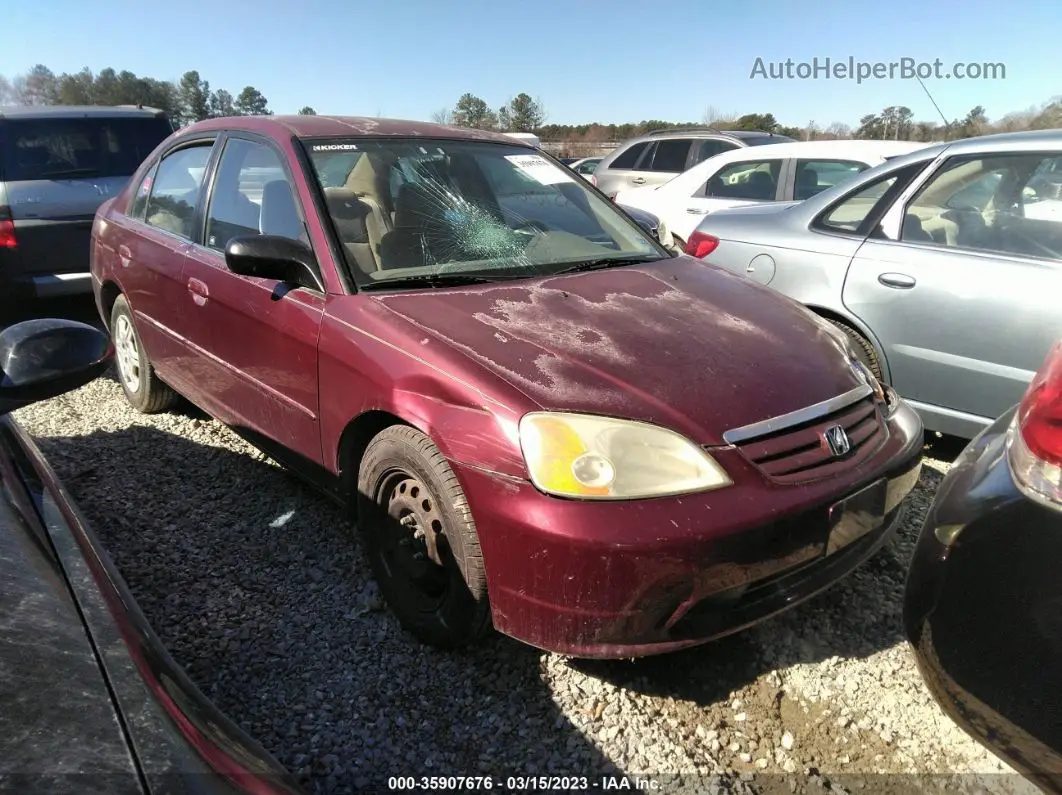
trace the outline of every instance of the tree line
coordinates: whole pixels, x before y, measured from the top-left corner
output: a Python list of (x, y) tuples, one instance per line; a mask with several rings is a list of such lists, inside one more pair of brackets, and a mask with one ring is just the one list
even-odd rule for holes
[[(710, 127), (725, 130), (761, 130), (802, 140), (821, 139), (894, 139), (924, 142), (955, 139), (990, 133), (1062, 127), (1062, 97), (1056, 97), (1040, 106), (1008, 114), (991, 122), (982, 106), (973, 107), (965, 116), (948, 122), (916, 121), (911, 108), (895, 104), (860, 118), (855, 126), (836, 121), (822, 127), (813, 120), (802, 126), (782, 125), (772, 113), (724, 114), (709, 106), (699, 121), (646, 120), (619, 124), (549, 124), (542, 101), (522, 92), (496, 108), (472, 93), (464, 93), (452, 107), (443, 108), (430, 115), (433, 121), (476, 129), (535, 133), (545, 141), (593, 145), (617, 142), (660, 129)], [(78, 72), (57, 74), (41, 63), (25, 73), (8, 78), (0, 74), (0, 105), (141, 105), (162, 109), (178, 127), (209, 118), (245, 115), (273, 115), (266, 97), (255, 86), (245, 86), (235, 95), (223, 88), (213, 88), (195, 69), (184, 73), (178, 80), (162, 80), (108, 67), (95, 74), (87, 67)], [(316, 115), (314, 108), (305, 105), (298, 114)]]
[[(272, 115), (267, 99), (257, 88), (247, 85), (235, 95), (223, 88), (213, 89), (197, 70), (190, 70), (174, 81), (139, 76), (128, 70), (119, 71), (109, 67), (95, 74), (87, 67), (78, 72), (57, 74), (43, 64), (38, 64), (25, 73), (10, 78), (0, 75), (0, 104), (31, 105), (139, 105), (161, 109), (179, 127), (209, 118), (244, 115)], [(300, 113), (315, 113), (311, 107), (305, 107)]]
[(857, 139), (891, 139), (924, 142), (956, 139), (998, 132), (1062, 128), (1062, 97), (1057, 97), (1038, 107), (1010, 113), (995, 121), (990, 121), (983, 106), (977, 105), (963, 117), (946, 122), (916, 121), (910, 107), (894, 105), (861, 117), (855, 126), (837, 121), (821, 126), (813, 120), (802, 126), (783, 125), (770, 113), (724, 114), (709, 106), (699, 121), (646, 120), (619, 124), (568, 124), (546, 123), (541, 103), (524, 92), (496, 111), (474, 93), (463, 94), (453, 108), (445, 108), (432, 114), (432, 121), (486, 130), (533, 132), (545, 141), (569, 144), (604, 144), (621, 141), (661, 129), (689, 129), (709, 127), (721, 130), (759, 130), (802, 140)]

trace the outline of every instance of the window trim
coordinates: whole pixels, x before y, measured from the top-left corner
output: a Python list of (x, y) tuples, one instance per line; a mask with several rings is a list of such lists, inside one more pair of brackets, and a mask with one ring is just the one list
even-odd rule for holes
[[(920, 160), (896, 168), (867, 181), (861, 181), (851, 186), (850, 190), (816, 214), (809, 224), (809, 228), (817, 232), (849, 238), (867, 239), (882, 222), (882, 219), (896, 206), (899, 199), (915, 180), (930, 167), (931, 160)], [(895, 177), (897, 182), (884, 193), (855, 230), (847, 230), (825, 224), (824, 219), (841, 205), (873, 185), (886, 181)]]
[[(251, 131), (225, 129), (218, 137), (214, 154), (205, 175), (204, 182), (206, 189), (203, 202), (197, 210), (196, 225), (196, 239), (190, 242), (196, 249), (220, 259), (222, 266), (227, 272), (232, 273), (227, 264), (224, 252), (206, 245), (205, 236), (208, 213), (213, 197), (218, 169), (228, 143), (232, 139), (243, 140), (265, 146), (273, 151), (276, 155), (288, 179), (296, 209), (306, 235), (308, 247), (313, 255), (316, 267), (312, 269), (318, 285), (318, 291), (323, 297), (327, 291), (318, 254), (314, 246), (306, 213), (298, 193), (296, 180), (282, 148), (271, 137)], [(307, 289), (313, 293), (314, 289), (301, 285), (298, 289)]]
[(145, 218), (148, 201), (150, 197), (150, 192), (146, 199), (139, 215), (133, 215), (132, 210), (144, 181), (156, 174), (160, 159), (156, 159), (151, 161), (147, 169), (136, 183), (125, 211), (124, 215), (132, 220), (141, 222), (146, 224)]
[(150, 224), (146, 220), (146, 211), (154, 190), (154, 183), (145, 206), (144, 218), (139, 219), (128, 216), (154, 232), (169, 236), (186, 244), (194, 244), (194, 236), (198, 234), (199, 226), (198, 220), (201, 209), (204, 188), (211, 174), (212, 164), (216, 158), (217, 150), (216, 145), (219, 138), (218, 134), (213, 131), (209, 133), (182, 140), (167, 148), (157, 156), (149, 169), (155, 169), (155, 173), (163, 160), (185, 149), (198, 148), (209, 146), (210, 150), (204, 169), (203, 181), (199, 187), (199, 195), (196, 208), (192, 218), (192, 228), (193, 238), (186, 237)]

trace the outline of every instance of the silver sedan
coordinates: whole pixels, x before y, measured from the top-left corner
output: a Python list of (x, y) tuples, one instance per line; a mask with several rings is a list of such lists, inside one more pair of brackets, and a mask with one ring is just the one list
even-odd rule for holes
[(984, 136), (931, 146), (893, 159), (807, 200), (721, 210), (707, 217), (687, 241), (686, 252), (765, 284), (829, 318), (855, 341), (868, 364), (919, 410), (928, 429), (970, 438), (1019, 400), (1053, 343), (1062, 337), (1062, 130)]

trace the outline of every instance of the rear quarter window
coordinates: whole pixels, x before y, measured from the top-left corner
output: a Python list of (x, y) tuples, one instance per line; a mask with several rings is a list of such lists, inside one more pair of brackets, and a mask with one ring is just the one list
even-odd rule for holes
[(168, 121), (160, 117), (139, 118), (61, 118), (9, 119), (3, 123), (3, 133), (0, 137), (0, 169), (5, 180), (13, 182), (52, 179), (130, 177), (143, 161), (173, 131)]

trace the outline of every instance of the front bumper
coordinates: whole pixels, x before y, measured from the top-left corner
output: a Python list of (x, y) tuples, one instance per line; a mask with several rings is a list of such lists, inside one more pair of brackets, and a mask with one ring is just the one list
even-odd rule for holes
[[(915, 412), (902, 402), (888, 422), (888, 439), (871, 458), (834, 477), (801, 486), (778, 486), (756, 476), (715, 492), (671, 498), (605, 503), (557, 499), (543, 495), (527, 483), (458, 464), (454, 465), (474, 511), (486, 567), (495, 627), (501, 632), (542, 649), (580, 657), (620, 658), (662, 653), (702, 643), (743, 629), (820, 592), (862, 563), (884, 543), (899, 523), (903, 499), (916, 484), (921, 467), (922, 425)], [(881, 479), (886, 483), (888, 512), (882, 525), (832, 554), (825, 554), (830, 537), (829, 506)], [(712, 453), (732, 473), (745, 466), (735, 450)]]

